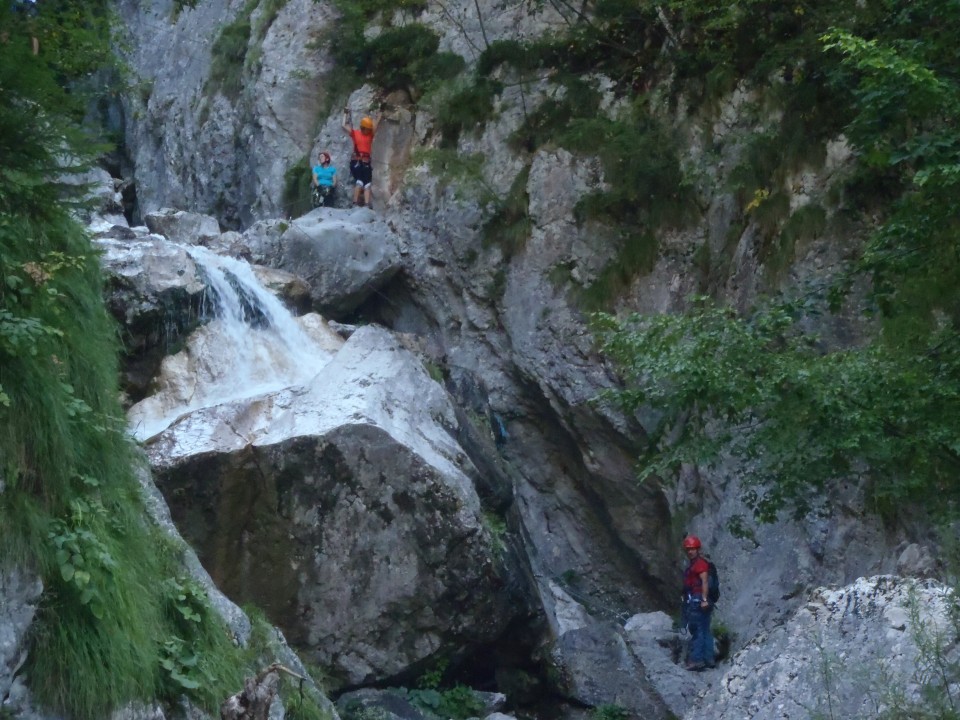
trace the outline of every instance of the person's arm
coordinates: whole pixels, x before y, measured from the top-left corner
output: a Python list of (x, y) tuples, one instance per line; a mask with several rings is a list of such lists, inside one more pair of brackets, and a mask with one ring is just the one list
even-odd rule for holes
[(351, 112), (349, 108), (344, 108), (343, 114), (342, 125), (343, 130), (348, 134), (352, 134), (352, 127)]
[(333, 168), (332, 181), (332, 187), (336, 188), (337, 184), (337, 175), (336, 168)]
[(378, 127), (382, 119), (383, 115), (382, 107), (380, 108), (375, 116), (371, 118), (373, 122), (373, 133), (376, 133)]
[(709, 589), (708, 570), (703, 570), (705, 571), (698, 573), (701, 581), (701, 605), (705, 605), (709, 604), (708, 595)]

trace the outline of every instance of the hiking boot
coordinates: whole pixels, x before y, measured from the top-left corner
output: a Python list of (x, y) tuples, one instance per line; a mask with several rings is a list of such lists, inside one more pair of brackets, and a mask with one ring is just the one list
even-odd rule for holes
[(685, 668), (689, 671), (701, 671), (706, 668), (706, 664), (702, 662), (686, 662)]

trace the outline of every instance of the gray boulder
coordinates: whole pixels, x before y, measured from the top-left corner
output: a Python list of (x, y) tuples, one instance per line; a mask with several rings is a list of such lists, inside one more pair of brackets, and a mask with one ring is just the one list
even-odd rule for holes
[(169, 208), (164, 208), (158, 211), (146, 214), (143, 219), (151, 232), (161, 235), (174, 242), (190, 244), (201, 244), (219, 238), (221, 231), (218, 221), (211, 216)]
[(330, 215), (332, 211), (311, 213), (292, 222), (280, 238), (281, 257), (277, 266), (302, 278), (309, 284), (314, 310), (337, 319), (354, 310), (395, 275), (400, 270), (401, 260), (397, 236), (369, 210), (359, 209), (348, 214)]
[(938, 692), (942, 696), (960, 689), (960, 677), (939, 674), (960, 662), (960, 647), (956, 624), (951, 621), (952, 590), (936, 582), (884, 576), (866, 577), (839, 589), (819, 588), (786, 622), (756, 636), (734, 657), (731, 668), (686, 712), (685, 718), (749, 718), (753, 720), (779, 720), (819, 716), (851, 718), (877, 717), (897, 703), (902, 710), (920, 699), (925, 684), (947, 682)]
[(652, 717), (666, 717), (666, 708), (647, 678), (644, 667), (630, 650), (618, 625), (609, 621), (605, 622), (589, 614), (586, 609), (555, 583), (550, 583), (552, 597), (546, 605), (553, 621), (556, 638), (551, 648), (551, 656), (561, 678), (557, 688), (569, 700), (580, 706), (595, 707), (606, 705), (616, 705), (627, 710), (631, 716)]
[(101, 263), (105, 276), (105, 305), (122, 326), (124, 359), (122, 373), (122, 387), (131, 400), (136, 401), (146, 395), (150, 384), (167, 352), (200, 324), (202, 303), (206, 287), (194, 262), (184, 249), (155, 236), (122, 240), (104, 237), (98, 240), (97, 245), (102, 250)]
[(473, 643), (490, 642), (501, 633), (514, 612), (490, 532), (485, 528), (471, 476), (477, 472), (451, 437), (457, 419), (442, 388), (430, 378), (418, 360), (384, 330), (366, 326), (356, 330), (307, 385), (187, 412), (147, 441), (146, 449), (175, 521), (219, 587), (234, 600), (255, 602), (312, 661), (327, 669), (339, 684), (355, 685), (390, 678), (439, 653), (453, 653)]
[(704, 684), (704, 680), (721, 671), (709, 670), (698, 676), (694, 676), (684, 668), (681, 662), (689, 635), (680, 633), (669, 616), (664, 612), (640, 613), (630, 618), (624, 626), (624, 636), (632, 653), (643, 666), (645, 678), (654, 688), (674, 717), (681, 717), (696, 699)]

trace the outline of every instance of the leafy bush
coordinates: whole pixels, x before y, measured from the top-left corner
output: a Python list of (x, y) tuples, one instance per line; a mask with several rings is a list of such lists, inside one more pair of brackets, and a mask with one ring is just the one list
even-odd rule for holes
[(618, 239), (619, 247), (615, 257), (604, 269), (596, 281), (582, 291), (579, 299), (582, 307), (590, 311), (595, 311), (606, 307), (624, 291), (628, 288), (634, 279), (653, 270), (658, 254), (659, 243), (655, 234), (649, 231), (632, 233), (625, 228)]
[(199, 0), (174, 0), (173, 17), (175, 20), (185, 8), (195, 8)]
[(493, 118), (494, 97), (502, 91), (502, 85), (498, 82), (481, 77), (443, 100), (436, 113), (436, 121), (443, 140), (443, 147), (455, 147), (461, 133), (465, 130), (471, 130)]
[[(286, 4), (288, 0), (247, 0), (233, 21), (222, 28), (212, 48), (211, 55), (211, 66), (205, 90), (209, 94), (219, 91), (232, 100), (238, 99), (243, 88), (243, 72), (258, 62), (261, 52), (260, 45), (269, 28), (281, 10)], [(255, 25), (253, 19), (254, 11), (260, 9)]]
[(591, 720), (628, 720), (629, 714), (626, 708), (615, 704), (603, 704), (594, 708), (590, 713)]
[(220, 90), (228, 99), (238, 99), (243, 87), (242, 75), (251, 39), (251, 27), (249, 13), (241, 12), (240, 16), (231, 23), (223, 27), (212, 48), (211, 55), (211, 65), (206, 90), (210, 94)]
[(509, 190), (500, 200), (494, 213), (483, 226), (484, 244), (496, 244), (502, 249), (505, 259), (509, 259), (521, 250), (529, 237), (532, 226), (528, 213), (528, 197), (526, 188), (530, 169), (527, 165), (515, 178)]
[(432, 687), (407, 690), (406, 695), (409, 701), (423, 710), (437, 716), (454, 720), (465, 720), (472, 717), (476, 717), (484, 710), (484, 704), (481, 698), (470, 688), (460, 683), (449, 689), (441, 690)]
[(305, 156), (286, 171), (282, 201), (285, 214), (292, 217), (303, 215), (312, 209), (311, 200), (312, 187), (311, 180), (311, 170), (308, 166), (308, 157)]
[(422, 88), (430, 83), (454, 77), (462, 71), (465, 62), (460, 57), (451, 53), (437, 53), (439, 38), (435, 32), (423, 25), (414, 23), (400, 27), (387, 29), (372, 40), (362, 44), (356, 59), (356, 70), (363, 76), (372, 78), (382, 87), (389, 90), (394, 89)]

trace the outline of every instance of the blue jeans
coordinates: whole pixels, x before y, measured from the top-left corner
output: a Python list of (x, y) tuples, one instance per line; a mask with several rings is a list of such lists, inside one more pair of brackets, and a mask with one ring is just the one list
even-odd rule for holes
[(714, 665), (715, 659), (714, 642), (710, 626), (712, 613), (712, 608), (701, 609), (699, 602), (688, 603), (686, 609), (686, 619), (691, 636), (689, 657), (689, 661), (693, 663), (704, 663), (708, 665)]

